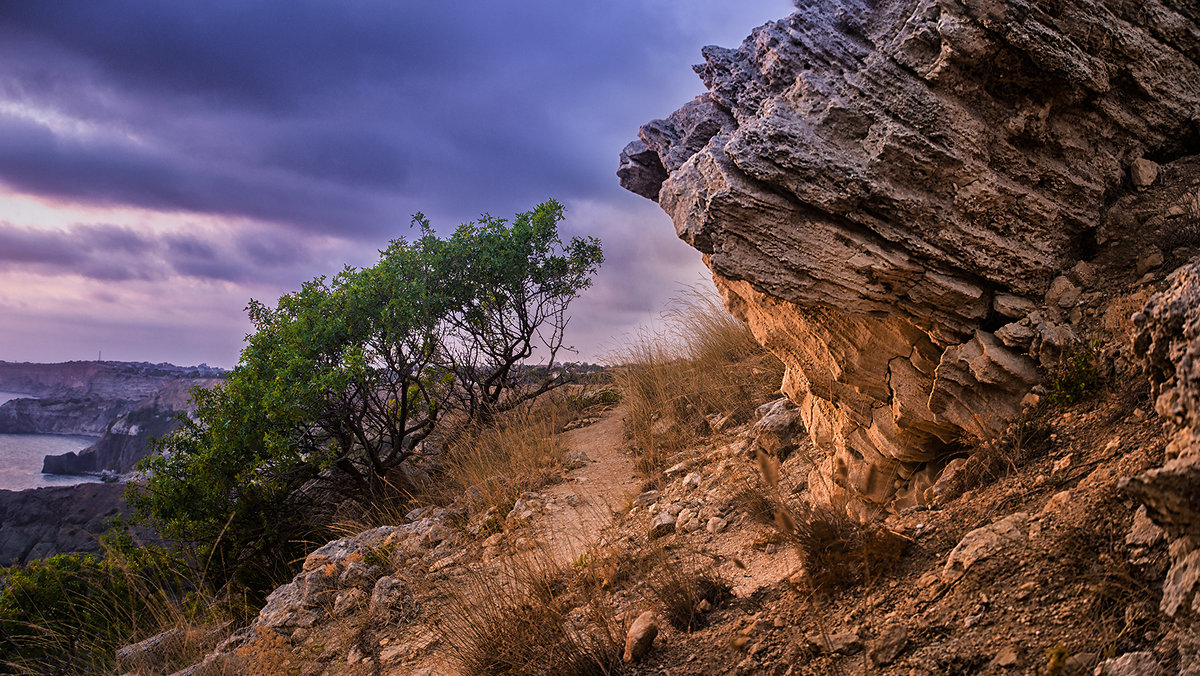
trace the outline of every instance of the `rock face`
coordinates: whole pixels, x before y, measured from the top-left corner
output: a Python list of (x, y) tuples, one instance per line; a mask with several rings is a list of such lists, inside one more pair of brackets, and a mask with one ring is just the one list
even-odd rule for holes
[(142, 400), (160, 391), (164, 384), (182, 379), (220, 379), (224, 377), (224, 370), (203, 364), (196, 366), (182, 367), (164, 363), (156, 364), (141, 362), (82, 361), (48, 364), (0, 361), (0, 391), (44, 397), (70, 391), (82, 396), (98, 396), (111, 399)]
[(75, 486), (51, 487), (22, 491), (0, 490), (0, 566), (22, 563), (60, 553), (100, 551), (98, 536), (108, 532), (108, 519), (128, 512), (123, 496), (124, 486), (117, 484), (88, 483)]
[(1149, 515), (1171, 538), (1170, 552), (1173, 568), (1168, 572), (1161, 604), (1162, 611), (1171, 616), (1200, 616), (1200, 263), (1194, 262), (1174, 272), (1170, 287), (1152, 298), (1135, 320), (1140, 326), (1134, 345), (1135, 352), (1144, 355), (1144, 366), (1157, 395), (1156, 411), (1175, 426), (1176, 433), (1166, 450), (1165, 464), (1125, 481), (1125, 488), (1146, 503)]
[(188, 391), (193, 384), (207, 386), (213, 381), (197, 381), (186, 380), (178, 383), (170, 383), (157, 393), (135, 404), (131, 410), (108, 421), (100, 439), (90, 446), (77, 453), (45, 456), (42, 472), (57, 474), (75, 474), (96, 473), (106, 470), (122, 473), (131, 471), (140, 459), (149, 454), (152, 440), (162, 437), (179, 427), (178, 415), (190, 408)]
[(788, 366), (782, 391), (799, 407), (810, 436), (826, 456), (818, 471), (864, 503), (884, 503), (940, 470), (956, 439), (993, 436), (1020, 410), (1020, 401), (1038, 379), (1035, 358), (1053, 359), (1071, 334), (1063, 325), (1090, 272), (1079, 266), (1112, 227), (1104, 206), (1122, 191), (1145, 189), (1149, 167), (1195, 152), (1200, 116), (1200, 10), (1192, 3), (1063, 0), (1052, 7), (1018, 0), (966, 3), (919, 0), (799, 0), (795, 15), (759, 28), (737, 49), (705, 48), (698, 72), (709, 91), (663, 120), (648, 123), (623, 151), (618, 174), (625, 188), (654, 200), (673, 218), (678, 236), (702, 252), (727, 305)]

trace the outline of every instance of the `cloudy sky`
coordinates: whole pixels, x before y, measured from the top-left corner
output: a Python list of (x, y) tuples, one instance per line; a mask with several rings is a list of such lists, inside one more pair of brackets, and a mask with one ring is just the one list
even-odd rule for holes
[(609, 259), (592, 289), (576, 303), (570, 339), (589, 360), (614, 346), (620, 335), (655, 316), (675, 287), (701, 279), (699, 255), (675, 239), (669, 219), (653, 203), (619, 189), (614, 175), (618, 153), (640, 124), (667, 114), (703, 90), (691, 68), (704, 44), (737, 45), (752, 28), (789, 12), (788, 0), (479, 0), (449, 3), (408, 0), (222, 0), (182, 3), (153, 0), (6, 0), (0, 8), (0, 360), (53, 361), (96, 358), (232, 366), (248, 327), (243, 310), (249, 298), (271, 301), (316, 275), (334, 273), (345, 264), (369, 265), (389, 240), (408, 233), (411, 213), (423, 210), (443, 234), (485, 212), (506, 217), (553, 196), (567, 205), (566, 233), (600, 236)]

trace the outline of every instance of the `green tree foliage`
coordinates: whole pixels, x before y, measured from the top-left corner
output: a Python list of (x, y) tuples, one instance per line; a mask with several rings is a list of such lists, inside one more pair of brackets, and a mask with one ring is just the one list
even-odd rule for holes
[(450, 238), (438, 238), (423, 215), (413, 217), (421, 237), (393, 240), (374, 266), (362, 269), (347, 268), (330, 281), (321, 276), (280, 299), (275, 308), (253, 300), (247, 309), (254, 327), (238, 363), (221, 386), (195, 392), (196, 413), (144, 465), (148, 479), (131, 491), (130, 500), (166, 536), (182, 543), (213, 584), (238, 579), (247, 588), (264, 590), (287, 575), (312, 524), (313, 480), (320, 478), (359, 497), (376, 495), (443, 417), (486, 419), (566, 381), (556, 372), (536, 383), (522, 383), (518, 372), (534, 355), (549, 366), (562, 348), (568, 305), (586, 286), (604, 258), (595, 238), (575, 238), (564, 244), (557, 233), (563, 207), (552, 200), (509, 221), (489, 217), (461, 226)]
[[(567, 382), (560, 373), (547, 368), (548, 375), (531, 384), (518, 376), (517, 368), (528, 363), (538, 347), (545, 348), (537, 362), (550, 368), (562, 349), (568, 305), (587, 284), (603, 258), (599, 243), (594, 239), (575, 238), (564, 246), (557, 234), (557, 225), (563, 218), (563, 207), (552, 200), (516, 217), (513, 223), (485, 216), (477, 223), (464, 225), (445, 243), (449, 264), (445, 269), (448, 294), (458, 302), (447, 316), (453, 338), (445, 343), (449, 365), (460, 385), (464, 408), (473, 416), (487, 419)], [(527, 375), (535, 369), (525, 368), (520, 371)]]

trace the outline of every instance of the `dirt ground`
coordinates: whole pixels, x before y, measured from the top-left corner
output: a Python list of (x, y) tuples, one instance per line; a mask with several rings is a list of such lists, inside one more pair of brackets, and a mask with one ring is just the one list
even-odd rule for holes
[[(664, 611), (650, 584), (665, 566), (684, 577), (717, 579), (730, 590), (688, 632), (663, 621), (652, 651), (641, 663), (615, 668), (630, 674), (983, 674), (1088, 673), (1101, 658), (1154, 648), (1160, 661), (1170, 666), (1187, 646), (1174, 646), (1156, 606), (1165, 568), (1165, 544), (1153, 538), (1139, 544), (1129, 538), (1138, 506), (1119, 489), (1120, 480), (1162, 461), (1165, 436), (1143, 389), (1108, 387), (1069, 409), (1039, 408), (1033, 420), (1045, 434), (1037, 446), (1011, 453), (936, 504), (881, 516), (881, 525), (903, 537), (904, 548), (896, 564), (862, 579), (816, 588), (806, 579), (800, 553), (772, 527), (754, 518), (744, 496), (758, 484), (759, 468), (746, 452), (750, 424), (724, 431), (670, 460), (674, 466), (659, 477), (638, 476), (623, 431), (621, 407), (608, 411), (595, 422), (564, 434), (568, 452), (583, 451), (588, 461), (567, 473), (562, 481), (528, 497), (535, 514), (486, 537), (465, 536), (460, 552), (430, 564), (415, 562), (395, 575), (405, 577), (409, 598), (404, 611), (384, 618), (356, 614), (316, 629), (299, 650), (304, 673), (440, 675), (458, 673), (448, 644), (446, 617), (483, 586), (510, 584), (515, 562), (532, 560), (578, 575), (606, 560), (632, 562), (599, 591), (621, 631), (643, 610)], [(666, 509), (685, 510), (724, 524), (650, 537), (651, 514)], [(783, 495), (798, 497), (812, 449), (802, 448), (781, 467)], [(963, 564), (960, 544), (981, 532), (997, 534)]]

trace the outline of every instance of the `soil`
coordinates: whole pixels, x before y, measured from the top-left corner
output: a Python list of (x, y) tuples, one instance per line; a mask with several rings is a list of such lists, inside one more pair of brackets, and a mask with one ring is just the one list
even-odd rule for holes
[[(615, 674), (1088, 674), (1102, 658), (1148, 649), (1170, 670), (1186, 647), (1175, 644), (1157, 608), (1166, 559), (1165, 544), (1138, 545), (1126, 542), (1138, 506), (1120, 490), (1120, 480), (1161, 462), (1167, 434), (1151, 410), (1147, 389), (1110, 384), (1067, 409), (1042, 406), (1030, 413), (1030, 423), (1047, 433), (1040, 444), (1000, 453), (986, 474), (969, 477), (935, 504), (879, 516), (877, 527), (896, 534), (905, 545), (895, 565), (818, 587), (798, 548), (769, 523), (754, 518), (753, 495), (763, 490), (755, 460), (746, 453), (753, 436), (750, 423), (717, 433), (666, 462), (680, 466), (651, 477), (636, 475), (619, 407), (564, 435), (568, 451), (584, 451), (589, 461), (529, 499), (543, 505), (531, 519), (507, 522), (502, 532), (465, 538), (461, 550), (441, 560), (417, 559), (394, 574), (405, 579), (410, 596), (405, 611), (383, 618), (358, 613), (319, 627), (291, 653), (303, 661), (302, 674), (458, 674), (447, 632), (465, 602), (517, 583), (514, 571), (555, 568), (568, 577), (595, 571), (608, 578), (597, 594), (621, 634), (644, 609), (660, 614), (660, 631), (648, 656), (636, 665), (612, 665)], [(667, 623), (664, 600), (654, 589), (663, 578), (715, 581), (728, 592), (711, 595), (713, 608), (699, 613), (691, 631)], [(1005, 520), (1017, 527), (959, 575), (948, 570), (950, 555), (971, 533)], [(650, 521), (654, 512), (686, 509), (727, 525), (650, 537)], [(803, 445), (782, 465), (779, 492), (786, 502), (798, 503), (813, 450)]]

